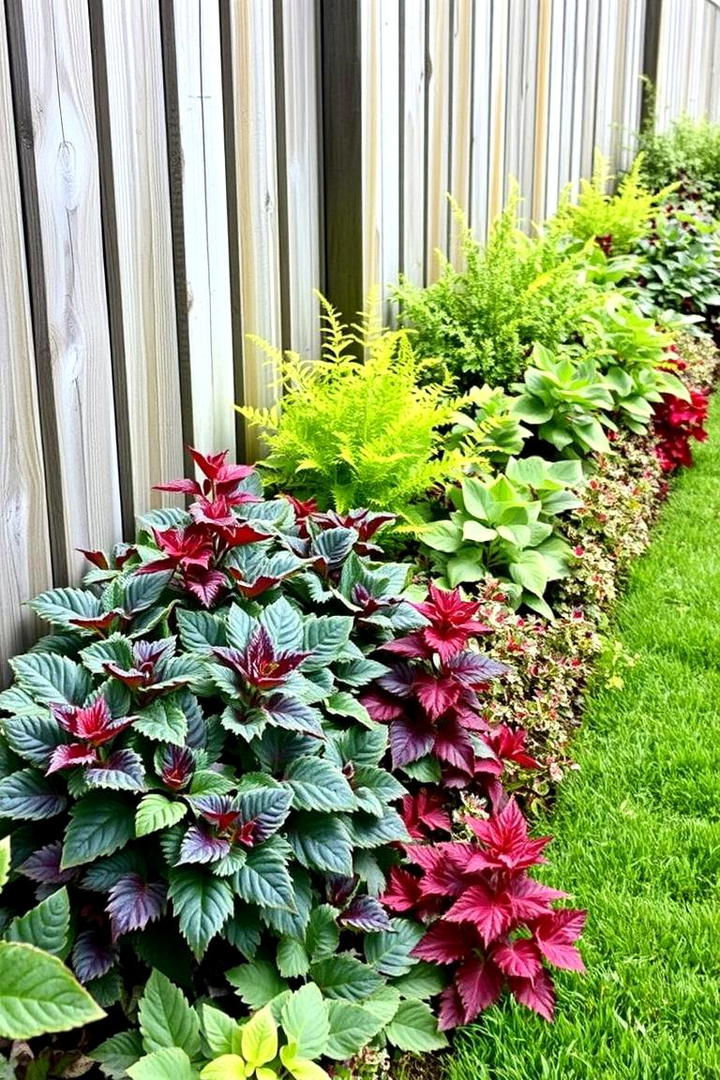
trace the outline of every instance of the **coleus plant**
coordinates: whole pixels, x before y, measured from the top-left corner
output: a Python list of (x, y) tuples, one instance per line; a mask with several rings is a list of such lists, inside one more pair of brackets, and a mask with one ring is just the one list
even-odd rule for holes
[[(188, 509), (165, 508), (142, 517), (136, 544), (119, 546), (110, 557), (93, 551), (85, 589), (54, 589), (32, 602), (33, 611), (53, 624), (53, 632), (12, 663), (16, 682), (0, 696), (0, 820), (12, 836), (17, 905), (67, 889), (78, 930), (68, 944), (73, 971), (103, 1005), (116, 1001), (144, 963), (203, 993), (218, 975), (218, 955), (271, 966), (276, 978), (312, 979), (325, 993), (335, 975), (323, 969), (312, 940), (317, 923), (343, 952), (351, 1000), (360, 1000), (414, 965), (407, 957), (418, 933), (399, 933), (378, 901), (395, 844), (410, 839), (397, 807), (407, 790), (385, 767), (387, 729), (376, 725), (358, 698), (363, 688), (390, 669), (374, 657), (380, 645), (424, 627), (427, 619), (402, 596), (412, 568), (378, 560), (377, 533), (389, 516), (357, 510), (338, 517), (281, 498), (266, 501), (254, 471), (193, 452), (203, 478), (162, 485), (193, 499)], [(377, 945), (378, 934), (393, 937), (394, 969)]]
[(663, 395), (662, 400), (655, 406), (653, 418), (653, 432), (656, 442), (656, 453), (664, 473), (671, 473), (682, 467), (690, 467), (692, 463), (691, 439), (702, 442), (707, 439), (706, 423), (709, 403), (707, 394), (697, 390), (693, 390), (689, 392), (689, 400), (670, 394)]
[(545, 861), (542, 853), (550, 838), (529, 838), (527, 825), (515, 801), (510, 799), (499, 814), (486, 821), (470, 817), (466, 821), (473, 834), (472, 840), (410, 845), (405, 852), (413, 868), (394, 867), (383, 902), (398, 912), (419, 914), (431, 925), (413, 953), (425, 962), (444, 966), (451, 974), (451, 980), (441, 995), (440, 1026), (444, 1031), (471, 1022), (485, 1009), (496, 1002), (505, 986), (520, 1003), (551, 1021), (554, 1011), (553, 982), (545, 964), (577, 971), (585, 968), (575, 943), (583, 928), (586, 912), (567, 908), (556, 909), (553, 904), (567, 895), (529, 877), (528, 870)]

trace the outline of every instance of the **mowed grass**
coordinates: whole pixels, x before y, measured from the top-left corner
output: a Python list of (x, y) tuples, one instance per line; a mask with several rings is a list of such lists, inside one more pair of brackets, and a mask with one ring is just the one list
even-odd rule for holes
[(696, 452), (697, 467), (677, 479), (648, 554), (637, 563), (616, 621), (616, 635), (639, 660), (626, 674), (624, 691), (597, 690), (589, 702), (574, 753), (582, 769), (561, 788), (557, 810), (546, 828), (557, 837), (547, 853), (553, 864), (545, 879), (573, 894), (573, 902), (590, 910), (582, 949), (589, 972), (584, 976), (558, 974), (558, 1019), (550, 1026), (510, 1002), (487, 1013), (481, 1022), (460, 1035), (447, 1062), (448, 1080), (707, 1080), (720, 1076), (720, 399), (712, 408), (710, 441)]

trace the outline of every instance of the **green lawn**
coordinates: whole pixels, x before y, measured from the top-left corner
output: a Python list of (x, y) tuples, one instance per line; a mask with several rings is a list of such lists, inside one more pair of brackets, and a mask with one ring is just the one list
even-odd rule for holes
[(589, 971), (585, 976), (559, 974), (557, 1022), (549, 1026), (513, 1004), (494, 1009), (459, 1038), (448, 1064), (448, 1080), (705, 1080), (720, 1076), (720, 399), (712, 411), (711, 440), (696, 453), (697, 467), (677, 480), (648, 554), (637, 564), (616, 622), (616, 634), (639, 661), (626, 675), (624, 691), (598, 690), (589, 702), (574, 753), (582, 769), (561, 788), (557, 810), (547, 829), (557, 836), (548, 853), (553, 865), (547, 879), (573, 893), (573, 902), (590, 910), (583, 951)]

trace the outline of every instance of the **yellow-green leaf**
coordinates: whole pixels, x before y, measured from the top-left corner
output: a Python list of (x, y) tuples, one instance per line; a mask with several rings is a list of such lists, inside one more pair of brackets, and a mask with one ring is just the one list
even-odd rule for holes
[(241, 1056), (233, 1054), (226, 1054), (217, 1058), (204, 1067), (200, 1075), (203, 1080), (244, 1080), (253, 1073)]
[(10, 837), (8, 836), (0, 840), (0, 889), (4, 888), (5, 884), (7, 883), (9, 872), (11, 856)]
[(281, 1048), (280, 1053), (281, 1060), (285, 1068), (295, 1080), (331, 1080), (328, 1073), (320, 1066), (316, 1063), (307, 1059), (295, 1057), (291, 1050), (291, 1046)]
[(278, 1055), (278, 1029), (270, 1008), (266, 1006), (253, 1015), (249, 1021), (243, 1026), (241, 1036), (241, 1046), (243, 1055), (251, 1067), (255, 1069), (270, 1062)]

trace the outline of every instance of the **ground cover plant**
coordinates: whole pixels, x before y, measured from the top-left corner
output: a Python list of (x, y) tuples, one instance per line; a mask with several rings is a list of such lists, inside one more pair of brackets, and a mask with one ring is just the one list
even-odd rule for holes
[[(720, 553), (717, 535), (720, 416), (715, 406), (709, 442), (698, 453), (697, 468), (681, 477), (666, 508), (649, 553), (633, 567), (628, 595), (619, 608), (615, 633), (636, 663), (625, 672), (625, 691), (621, 696), (598, 681), (588, 701), (585, 720), (574, 750), (581, 767), (560, 789), (553, 819), (553, 866), (542, 880), (568, 889), (590, 909), (583, 953), (589, 972), (581, 979), (561, 977), (558, 981), (558, 1018), (553, 1026), (526, 1022), (517, 1009), (495, 1010), (456, 1040), (454, 1053), (447, 1063), (447, 1080), (514, 1080), (541, 1075), (549, 1080), (676, 1080), (705, 1080), (720, 1073), (717, 1018), (720, 1013), (720, 980), (715, 921), (718, 886), (717, 774), (720, 767), (717, 701), (719, 691), (717, 609), (720, 592)], [(678, 741), (678, 717), (684, 737)]]

